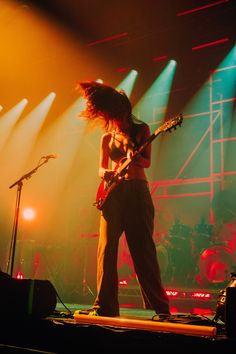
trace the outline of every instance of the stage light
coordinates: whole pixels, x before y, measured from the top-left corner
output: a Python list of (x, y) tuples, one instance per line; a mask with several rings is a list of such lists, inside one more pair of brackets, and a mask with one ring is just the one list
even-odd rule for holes
[(131, 69), (131, 75), (132, 75), (136, 76), (138, 73), (138, 71), (137, 71), (133, 69), (132, 71)]
[[(29, 157), (36, 140), (40, 133), (40, 131), (46, 119), (53, 102), (56, 95), (53, 91), (48, 96), (43, 99), (39, 105), (38, 105), (29, 113), (15, 126), (16, 121), (24, 108), (28, 101), (24, 98), (18, 105), (14, 107), (14, 117), (11, 113), (11, 126), (9, 120), (10, 116), (8, 111), (7, 113), (9, 134), (10, 135), (6, 145), (5, 143), (5, 159), (14, 159), (14, 166), (12, 166), (12, 173), (16, 173), (15, 171), (21, 170), (26, 161)], [(16, 152), (18, 152), (18, 156), (15, 160)], [(20, 147), (20, 155), (19, 152), (19, 145)], [(17, 111), (18, 114), (16, 114), (16, 107)]]
[(211, 299), (211, 294), (209, 293), (201, 292), (197, 291), (199, 292), (193, 292), (191, 295), (192, 298), (209, 299)]
[(105, 82), (101, 79), (97, 79), (96, 82), (103, 84)]
[(124, 37), (128, 36), (128, 33), (126, 32), (122, 33), (121, 33), (108, 37), (104, 37), (106, 38), (99, 39), (93, 42), (88, 43), (87, 45), (88, 47), (96, 45), (102, 43), (111, 41)]
[(138, 76), (138, 72), (135, 70), (131, 70), (127, 76), (124, 79), (116, 88), (122, 90), (124, 90), (128, 97), (130, 97), (132, 91), (137, 77)]
[[(55, 92), (51, 92), (48, 96), (49, 102), (51, 98), (52, 100), (56, 97), (56, 93)], [(51, 103), (51, 102), (50, 101), (50, 103)]]
[(161, 56), (152, 58), (153, 61), (161, 61), (167, 59), (167, 56), (165, 55)]
[(28, 221), (31, 221), (35, 219), (36, 215), (36, 213), (34, 209), (30, 208), (27, 208), (23, 210), (22, 215), (23, 213), (23, 218)]
[(211, 7), (216, 6), (229, 1), (230, 0), (220, 0), (213, 3), (210, 3), (205, 5), (194, 8), (181, 12), (177, 13), (176, 16), (182, 16), (194, 13), (195, 12), (201, 11), (207, 9)]
[(170, 65), (174, 66), (178, 63), (176, 61), (172, 59), (173, 60), (170, 60), (169, 64), (170, 62)]
[(141, 119), (143, 119), (144, 116), (147, 123), (156, 123), (163, 120), (164, 116), (165, 116), (169, 99), (172, 85), (176, 68), (176, 63), (173, 59), (167, 63), (167, 64), (163, 70), (160, 74), (152, 84), (144, 95), (134, 108), (134, 114)]
[(24, 279), (24, 276), (22, 272), (18, 271), (16, 275), (16, 279)]
[(119, 67), (121, 68), (117, 68), (117, 72), (121, 73), (122, 72), (126, 72), (131, 69), (128, 67)]
[(21, 115), (28, 102), (28, 100), (24, 98), (18, 103), (8, 111), (1, 116), (0, 127), (1, 134), (0, 145), (0, 149), (4, 146), (13, 131), (13, 129)]
[(228, 40), (230, 39), (226, 37), (226, 38), (221, 39), (214, 41), (206, 43), (192, 47), (192, 51), (194, 51), (204, 48), (215, 45), (226, 42), (230, 41)]
[(170, 297), (178, 297), (179, 293), (178, 291), (172, 290), (166, 290), (166, 294)]

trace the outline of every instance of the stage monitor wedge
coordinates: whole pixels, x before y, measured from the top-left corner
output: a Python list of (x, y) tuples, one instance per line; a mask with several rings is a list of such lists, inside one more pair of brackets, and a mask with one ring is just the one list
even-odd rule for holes
[(10, 277), (6, 277), (0, 276), (0, 314), (8, 316), (19, 316), (37, 318), (44, 318), (52, 315), (56, 307), (57, 301), (57, 293), (52, 283), (48, 280), (26, 279), (15, 279)]

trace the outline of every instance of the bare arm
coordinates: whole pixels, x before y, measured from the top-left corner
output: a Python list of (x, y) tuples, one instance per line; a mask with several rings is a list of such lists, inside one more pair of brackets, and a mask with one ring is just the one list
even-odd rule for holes
[[(143, 151), (139, 154), (138, 154), (133, 163), (136, 167), (137, 166), (144, 168), (149, 168), (151, 163), (151, 144), (148, 144)], [(138, 143), (139, 146), (146, 142), (146, 141), (150, 136), (151, 135), (149, 126), (146, 124), (141, 126), (140, 125), (140, 130), (137, 135)]]
[(104, 134), (101, 139), (100, 146), (100, 153), (99, 172), (99, 177), (105, 180), (109, 180), (114, 174), (114, 171), (110, 169), (109, 168), (109, 150), (110, 134)]

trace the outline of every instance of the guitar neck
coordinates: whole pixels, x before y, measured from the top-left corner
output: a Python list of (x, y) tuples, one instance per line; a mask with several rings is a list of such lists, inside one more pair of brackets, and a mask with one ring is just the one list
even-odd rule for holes
[(141, 145), (138, 148), (132, 156), (131, 158), (127, 158), (124, 163), (120, 166), (118, 170), (120, 174), (124, 169), (126, 169), (128, 167), (135, 157), (143, 151), (160, 133), (161, 132), (159, 128), (153, 133), (153, 134), (149, 136), (149, 138)]
[(159, 128), (151, 135), (150, 135), (148, 139), (140, 146), (139, 147), (135, 154), (135, 155), (141, 153), (155, 138), (160, 134), (161, 130)]
[(131, 158), (127, 158), (124, 163), (120, 166), (118, 170), (118, 174), (120, 174), (123, 170), (127, 168), (134, 158), (144, 150), (160, 133), (168, 131), (171, 131), (172, 128), (176, 129), (176, 126), (181, 125), (183, 119), (182, 114), (181, 114), (174, 118), (169, 120), (160, 127), (156, 129), (152, 135), (150, 135), (144, 143), (138, 147)]

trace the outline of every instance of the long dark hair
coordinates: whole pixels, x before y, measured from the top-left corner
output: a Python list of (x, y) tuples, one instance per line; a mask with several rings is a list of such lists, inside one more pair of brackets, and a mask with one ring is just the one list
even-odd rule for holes
[(132, 120), (132, 106), (130, 101), (128, 97), (124, 91), (115, 89), (110, 86), (94, 81), (85, 81), (79, 83), (79, 88), (81, 92), (82, 97), (86, 99), (86, 108), (78, 116), (83, 117), (93, 124), (97, 125), (101, 125), (105, 130), (109, 130), (112, 124), (112, 120), (121, 120), (128, 119)]

